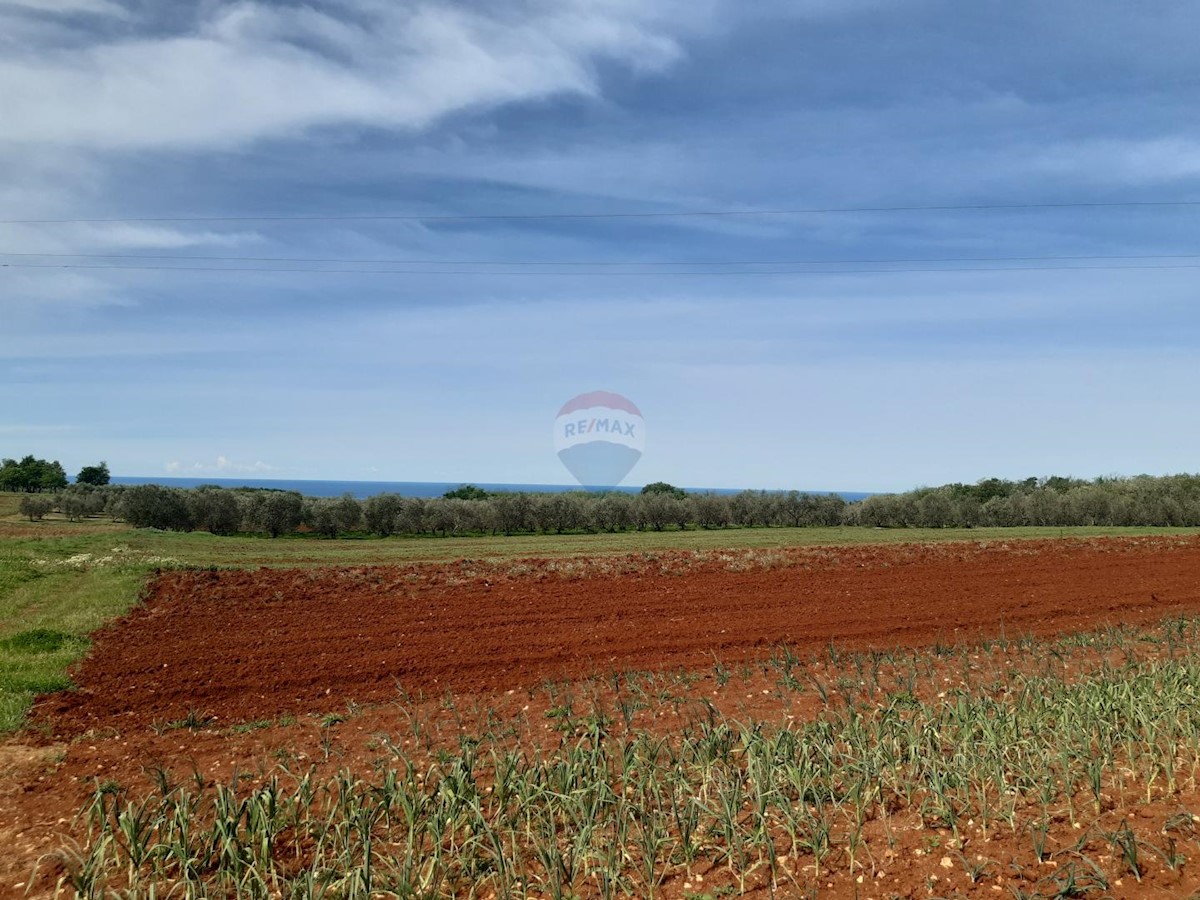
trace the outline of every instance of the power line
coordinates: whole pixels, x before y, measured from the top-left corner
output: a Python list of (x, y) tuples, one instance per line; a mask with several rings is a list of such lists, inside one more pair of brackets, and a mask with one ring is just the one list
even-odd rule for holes
[(1200, 207), (1200, 200), (1171, 200), (1167, 201), (1094, 201), (1072, 202), (917, 205), (721, 210), (700, 210), (664, 212), (501, 213), (485, 214), (343, 214), (142, 216), (44, 219), (0, 219), (0, 225), (113, 224), (143, 222), (221, 222), (406, 221), (633, 219), (693, 218), (698, 217), (735, 217), (867, 213), (1078, 209)]
[(1011, 256), (868, 258), (704, 261), (618, 261), (604, 260), (590, 261), (410, 259), (385, 258), (229, 256), (218, 255), (124, 254), (12, 252), (0, 251), (0, 257), (51, 259), (91, 259), (298, 263), (325, 264), (398, 265), (591, 266), (601, 267), (668, 266), (704, 266), (708, 267), (743, 266), (933, 263), (1063, 261), (1148, 260), (1192, 259), (1200, 258), (1200, 254), (1055, 255)]
[(571, 276), (639, 276), (643, 277), (684, 276), (710, 277), (727, 276), (822, 276), (831, 275), (994, 272), (1156, 270), (1200, 269), (1200, 264), (1075, 266), (1018, 266), (905, 269), (766, 270), (718, 271), (532, 271), (452, 270), (340, 269), (281, 267), (240, 267), (64, 264), (0, 263), (0, 267), (13, 269), (122, 270), (224, 273), (276, 273), (432, 276), (495, 276), (518, 277)]

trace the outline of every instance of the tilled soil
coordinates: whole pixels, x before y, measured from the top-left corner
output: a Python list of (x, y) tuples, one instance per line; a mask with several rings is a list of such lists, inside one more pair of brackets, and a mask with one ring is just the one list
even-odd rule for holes
[(698, 554), (664, 553), (605, 559), (287, 570), (163, 572), (149, 587), (144, 604), (97, 635), (93, 651), (74, 674), (79, 690), (43, 699), (36, 717), (64, 738), (95, 728), (129, 729), (179, 719), (192, 710), (229, 722), (397, 699), (399, 686), (410, 693), (493, 692), (618, 670), (696, 667), (762, 653), (784, 641), (803, 652), (834, 644), (847, 649), (917, 646), (1001, 636), (1044, 635), (1114, 624), (1150, 624), (1172, 614), (1200, 612), (1200, 539), (1191, 536), (821, 548)]

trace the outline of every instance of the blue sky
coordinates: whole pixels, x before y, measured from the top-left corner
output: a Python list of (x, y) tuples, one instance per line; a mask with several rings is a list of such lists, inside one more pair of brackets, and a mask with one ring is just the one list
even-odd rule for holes
[[(603, 388), (632, 398), (647, 418), (647, 448), (628, 483), (883, 490), (995, 476), (1198, 471), (1196, 385), (1200, 318), (1199, 207), (1144, 206), (609, 219), (252, 220), (256, 216), (483, 216), (1200, 200), (1200, 12), (1194, 3), (1057, 2), (564, 0), (499, 4), (362, 0), (164, 4), (141, 0), (0, 0), (0, 220), (0, 377), (0, 454), (59, 457), (70, 470), (102, 458), (119, 474), (557, 483), (568, 479), (553, 451), (550, 426), (564, 400)], [(164, 257), (235, 257), (191, 262), (196, 268), (407, 269), (408, 275), (80, 268), (84, 266), (185, 266)], [(803, 264), (807, 261), (970, 258), (1107, 256), (1106, 260)], [(966, 268), (1030, 270), (811, 274), (811, 270)], [(313, 259), (431, 261), (421, 265), (257, 261)]]

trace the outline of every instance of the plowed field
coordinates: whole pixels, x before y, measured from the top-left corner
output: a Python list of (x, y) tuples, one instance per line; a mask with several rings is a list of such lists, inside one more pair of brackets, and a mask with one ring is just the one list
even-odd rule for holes
[(63, 736), (109, 725), (124, 729), (180, 717), (197, 709), (226, 721), (395, 699), (398, 686), (423, 693), (497, 691), (613, 670), (703, 666), (761, 652), (782, 641), (804, 649), (915, 646), (990, 636), (1066, 632), (1110, 623), (1153, 623), (1171, 614), (1200, 611), (1200, 540), (1190, 537), (855, 547), (689, 554), (673, 553), (603, 559), (296, 570), (165, 572), (152, 583), (142, 606), (98, 635), (93, 652), (74, 675), (80, 690), (46, 699), (37, 713)]

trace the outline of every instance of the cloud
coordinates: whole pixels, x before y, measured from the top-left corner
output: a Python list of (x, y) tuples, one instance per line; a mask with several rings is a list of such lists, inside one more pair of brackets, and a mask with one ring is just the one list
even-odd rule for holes
[(623, 0), (532, 1), (492, 12), (439, 2), (385, 4), (376, 0), (348, 0), (336, 5), (338, 16), (307, 7), (278, 7), (252, 2), (222, 4), (200, 21), (166, 36), (146, 36), (57, 48), (31, 47), (0, 61), (0, 108), (5, 125), (0, 143), (76, 146), (96, 149), (227, 148), (262, 139), (293, 135), (318, 126), (365, 126), (417, 129), (451, 113), (566, 94), (595, 95), (595, 64), (612, 59), (636, 70), (660, 70), (680, 56), (660, 6), (643, 7)]
[(1200, 140), (1177, 136), (1134, 139), (1087, 139), (1061, 143), (1033, 155), (1029, 167), (1041, 173), (1099, 181), (1116, 181), (1138, 184), (1166, 183), (1200, 177)]
[(25, 424), (19, 423), (15, 424), (0, 424), (0, 436), (16, 436), (20, 437), (31, 436), (42, 437), (46, 436), (53, 437), (60, 437), (77, 430), (77, 426), (69, 425)]
[(249, 464), (238, 463), (223, 455), (219, 455), (213, 463), (196, 462), (186, 463), (176, 460), (169, 461), (165, 465), (165, 471), (170, 474), (179, 476), (267, 474), (277, 471), (276, 467), (259, 460)]
[(88, 14), (124, 17), (128, 13), (120, 4), (109, 0), (0, 0), (0, 11), (7, 9), (37, 13), (58, 15), (75, 14)]

